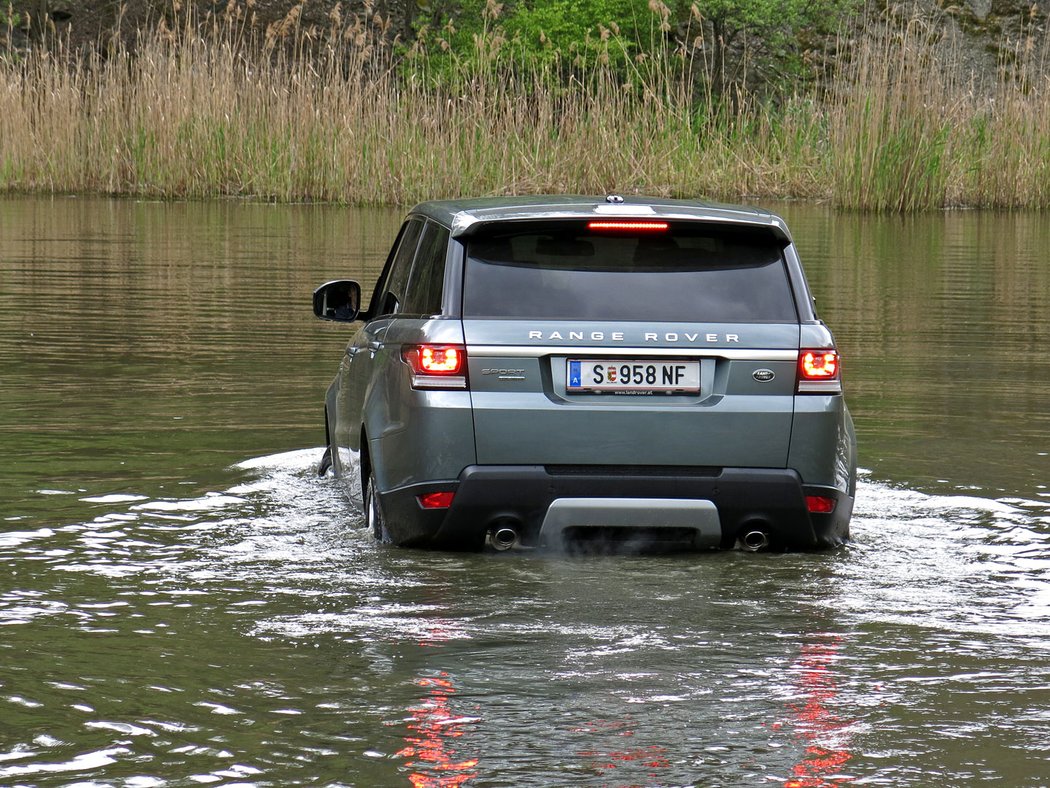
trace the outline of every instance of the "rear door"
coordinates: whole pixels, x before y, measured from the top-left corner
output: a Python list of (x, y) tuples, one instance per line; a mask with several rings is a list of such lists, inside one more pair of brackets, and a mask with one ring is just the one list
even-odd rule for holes
[(344, 360), (340, 368), (340, 390), (338, 402), (337, 436), (345, 440), (352, 449), (357, 450), (366, 398), (378, 369), (392, 361), (385, 342), (386, 335), (404, 299), (412, 263), (424, 226), (422, 219), (411, 218), (402, 226), (384, 271), (378, 281), (369, 306), (371, 318), (352, 339), (346, 350)]
[(762, 228), (743, 229), (692, 222), (595, 229), (580, 220), (517, 225), (468, 239), (464, 276), (463, 311), (479, 464), (628, 465), (785, 467), (790, 437), (799, 335), (798, 318), (779, 240)]

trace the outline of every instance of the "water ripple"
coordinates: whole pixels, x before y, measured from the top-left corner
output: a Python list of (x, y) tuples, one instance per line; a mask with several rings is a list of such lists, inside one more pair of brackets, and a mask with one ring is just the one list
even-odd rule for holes
[[(1029, 754), (1050, 736), (1050, 670), (1045, 659), (1050, 627), (1049, 505), (1044, 500), (929, 494), (864, 478), (860, 485), (851, 546), (827, 554), (747, 555), (738, 553), (585, 559), (539, 553), (464, 555), (397, 550), (374, 544), (338, 482), (314, 475), (318, 448), (240, 462), (236, 484), (190, 497), (154, 498), (134, 491), (81, 496), (90, 518), (49, 527), (7, 532), (0, 541), (0, 561), (46, 569), (0, 587), (0, 622), (9, 635), (0, 652), (51, 655), (48, 668), (27, 673), (23, 659), (0, 672), (0, 714), (15, 725), (0, 756), (0, 780), (32, 783), (56, 774), (124, 784), (139, 780), (285, 782), (309, 761), (314, 779), (330, 784), (440, 784), (441, 779), (527, 785), (573, 782), (730, 785), (765, 783), (914, 785), (998, 777), (1016, 785), (1039, 785), (1041, 769)], [(974, 749), (994, 733), (1000, 744)]]

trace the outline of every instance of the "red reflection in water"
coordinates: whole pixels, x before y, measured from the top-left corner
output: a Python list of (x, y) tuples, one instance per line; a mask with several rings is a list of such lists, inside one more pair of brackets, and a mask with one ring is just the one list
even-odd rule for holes
[(452, 744), (462, 737), (467, 726), (477, 722), (477, 718), (454, 714), (451, 705), (456, 690), (447, 673), (442, 672), (436, 677), (418, 678), (415, 683), (428, 691), (419, 704), (409, 709), (412, 720), (407, 724), (410, 734), (405, 736), (406, 745), (396, 755), (409, 760), (407, 765), (416, 770), (409, 775), (410, 783), (417, 788), (455, 788), (476, 777), (477, 758), (460, 759)]
[(836, 699), (838, 691), (832, 665), (838, 654), (841, 638), (829, 635), (821, 641), (804, 645), (796, 667), (799, 671), (798, 685), (805, 697), (804, 704), (793, 707), (795, 726), (800, 739), (807, 743), (804, 758), (792, 768), (792, 776), (784, 784), (785, 788), (839, 788), (856, 780), (840, 773), (843, 766), (853, 757), (846, 747), (849, 723), (840, 719), (827, 705)]
[[(608, 750), (587, 749), (578, 751), (579, 756), (589, 759), (591, 768), (603, 771), (615, 769), (620, 765), (628, 763), (653, 769), (668, 768), (670, 764), (666, 756), (667, 749), (658, 745)], [(603, 733), (626, 737), (634, 737), (633, 724), (627, 720), (598, 720), (570, 729), (574, 732), (593, 733)], [(656, 777), (651, 772), (650, 777)]]

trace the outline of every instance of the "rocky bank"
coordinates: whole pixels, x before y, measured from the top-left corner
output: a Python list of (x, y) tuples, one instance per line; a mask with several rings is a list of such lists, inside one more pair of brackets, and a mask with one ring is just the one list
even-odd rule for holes
[[(413, 34), (413, 24), (434, 8), (428, 0), (14, 0), (0, 16), (11, 15), (17, 23), (0, 32), (0, 48), (22, 48), (41, 38), (57, 35), (69, 40), (75, 50), (104, 46), (116, 34), (133, 46), (135, 31), (155, 25), (162, 18), (170, 25), (189, 3), (201, 18), (233, 12), (263, 30), (289, 22), (322, 32), (331, 25), (355, 15), (375, 23), (390, 38), (409, 39)], [(811, 37), (802, 32), (800, 45), (811, 59), (829, 66), (839, 57), (847, 57), (856, 38), (882, 29), (892, 31), (905, 19), (917, 19), (965, 71), (978, 77), (975, 82), (993, 83), (996, 73), (1015, 70), (1022, 59), (1044, 76), (1050, 74), (1049, 0), (872, 0), (855, 18), (852, 34), (844, 39)]]

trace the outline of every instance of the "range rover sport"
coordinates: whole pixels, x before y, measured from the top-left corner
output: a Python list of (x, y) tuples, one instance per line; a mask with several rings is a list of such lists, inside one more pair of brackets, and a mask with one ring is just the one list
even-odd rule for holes
[(429, 202), (414, 207), (403, 224), (367, 306), (353, 280), (330, 281), (314, 291), (314, 313), (322, 319), (362, 324), (350, 341), (325, 401), (326, 451), (320, 467), (361, 487), (366, 522), (378, 539), (401, 545), (472, 549), (551, 545), (589, 537), (640, 540), (689, 548), (810, 549), (834, 546), (848, 539), (857, 476), (854, 428), (842, 394), (841, 362), (829, 329), (819, 320), (790, 234), (780, 217), (761, 211), (688, 201), (610, 197), (531, 197)]

